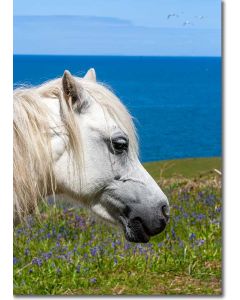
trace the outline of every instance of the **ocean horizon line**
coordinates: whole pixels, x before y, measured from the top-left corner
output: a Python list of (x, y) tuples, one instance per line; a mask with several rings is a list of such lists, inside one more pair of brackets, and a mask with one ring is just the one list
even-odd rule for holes
[(222, 55), (218, 56), (220, 55), (138, 55), (122, 54), (116, 55), (118, 54), (23, 54), (13, 53), (13, 56), (55, 56), (64, 57), (68, 56), (77, 57), (146, 57), (173, 58), (222, 58)]

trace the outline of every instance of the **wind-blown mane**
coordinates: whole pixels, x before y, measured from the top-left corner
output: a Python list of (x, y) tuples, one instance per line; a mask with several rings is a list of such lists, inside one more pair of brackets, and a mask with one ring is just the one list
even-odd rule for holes
[[(84, 156), (80, 131), (76, 124), (76, 114), (66, 103), (64, 99), (62, 90), (61, 79), (55, 79), (40, 86), (28, 88), (19, 88), (14, 91), (13, 112), (14, 110), (14, 129), (13, 164), (14, 172), (13, 176), (14, 192), (14, 214), (16, 219), (21, 219), (27, 214), (35, 210), (40, 199), (44, 200), (47, 195), (56, 193), (57, 189), (54, 177), (53, 167), (54, 159), (52, 154), (51, 141), (54, 134), (62, 135), (67, 144), (66, 147), (70, 157), (73, 157), (76, 164), (76, 171), (81, 173), (84, 167)], [(130, 145), (130, 150), (132, 154), (137, 155), (138, 151), (137, 140), (134, 126), (130, 115), (124, 106), (114, 94), (107, 89), (104, 85), (78, 78), (76, 78), (80, 83), (83, 89), (85, 97), (91, 97), (100, 104), (105, 114), (111, 116), (118, 124), (122, 130), (128, 134)], [(58, 99), (60, 104), (61, 119), (61, 123), (52, 115), (48, 106), (42, 100), (43, 97), (49, 100)]]

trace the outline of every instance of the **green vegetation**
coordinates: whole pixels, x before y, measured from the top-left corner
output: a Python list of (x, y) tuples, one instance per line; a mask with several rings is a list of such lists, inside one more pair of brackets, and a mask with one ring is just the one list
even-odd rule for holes
[(221, 158), (217, 157), (212, 158), (194, 158), (182, 159), (166, 161), (153, 162), (143, 164), (148, 171), (156, 180), (163, 176), (164, 177), (168, 178), (175, 175), (179, 175), (190, 178), (196, 176), (200, 176), (212, 171), (215, 169), (221, 170), (221, 166), (222, 162)]
[[(209, 159), (179, 160), (172, 162), (147, 163), (146, 167), (154, 176), (169, 198), (171, 206), (171, 220), (165, 232), (151, 239), (149, 244), (131, 244), (125, 240), (120, 230), (95, 220), (84, 209), (57, 208), (52, 205), (42, 208), (42, 218), (40, 222), (34, 217), (29, 217), (29, 223), (16, 228), (14, 234), (14, 295), (88, 295), (92, 294), (101, 295), (115, 295), (119, 294), (130, 295), (181, 295), (185, 294), (198, 295), (221, 295), (221, 267), (222, 245), (221, 216), (221, 176), (212, 169), (220, 169), (221, 159)], [(164, 165), (165, 171), (160, 175), (160, 167)], [(172, 163), (175, 165), (167, 169)]]

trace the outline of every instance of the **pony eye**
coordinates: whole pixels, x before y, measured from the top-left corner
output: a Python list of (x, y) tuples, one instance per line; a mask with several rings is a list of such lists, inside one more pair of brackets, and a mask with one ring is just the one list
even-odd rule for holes
[(118, 137), (120, 138), (116, 138), (112, 140), (112, 146), (114, 150), (115, 153), (119, 154), (123, 153), (123, 152), (128, 150), (128, 147), (129, 143), (127, 139), (122, 137)]

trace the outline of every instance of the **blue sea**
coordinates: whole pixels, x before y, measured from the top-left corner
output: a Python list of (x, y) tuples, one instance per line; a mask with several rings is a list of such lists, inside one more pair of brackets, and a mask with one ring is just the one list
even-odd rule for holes
[(116, 56), (44, 56), (14, 55), (14, 88), (23, 83), (36, 85), (53, 78), (61, 76), (65, 69), (70, 70), (74, 75), (81, 76), (91, 67), (95, 68), (98, 80), (109, 85), (126, 106), (134, 117), (140, 140), (140, 154), (142, 162), (193, 157), (206, 157), (221, 156), (221, 71), (221, 58), (217, 57), (138, 57)]

